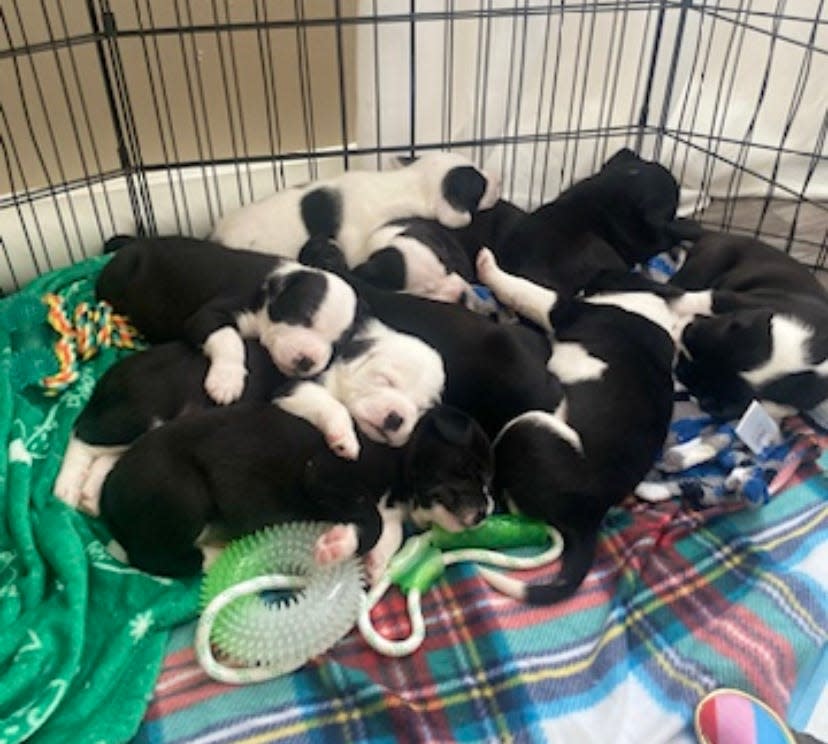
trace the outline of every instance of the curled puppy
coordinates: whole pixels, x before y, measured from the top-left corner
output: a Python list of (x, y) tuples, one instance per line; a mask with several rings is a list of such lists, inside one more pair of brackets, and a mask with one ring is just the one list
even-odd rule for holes
[(491, 208), (500, 196), (500, 179), (478, 169), (470, 160), (456, 153), (430, 152), (397, 169), (379, 172), (349, 171), (337, 177), (282, 191), (257, 202), (242, 207), (224, 217), (214, 227), (211, 238), (232, 248), (243, 248), (295, 258), (308, 238), (320, 236), (336, 239), (350, 267), (365, 261), (364, 249), (368, 236), (384, 224), (400, 218), (419, 217), (436, 220), (445, 227), (456, 228), (468, 225), (476, 211)]
[(706, 233), (688, 251), (684, 264), (671, 280), (671, 285), (688, 290), (686, 303), (698, 316), (684, 328), (681, 339), (682, 354), (676, 368), (677, 376), (698, 399), (701, 406), (710, 413), (724, 419), (739, 418), (753, 399), (759, 400), (777, 417), (815, 408), (828, 398), (828, 293), (812, 273), (790, 256), (753, 238), (716, 233)]
[(270, 404), (237, 404), (183, 417), (142, 435), (120, 459), (105, 479), (101, 497), (101, 516), (132, 565), (147, 572), (171, 576), (195, 575), (201, 570), (203, 555), (196, 542), (206, 528), (216, 529), (228, 538), (251, 532), (271, 524), (299, 520), (325, 521), (336, 524), (318, 541), (314, 555), (319, 564), (340, 560), (356, 553), (366, 556), (371, 576), (378, 577), (402, 540), (401, 520), (410, 510), (451, 530), (474, 525), (491, 512), (492, 502), (488, 488), (492, 473), (490, 442), (476, 423), (466, 415), (440, 405), (421, 418), (405, 447), (396, 449), (364, 440), (359, 460), (350, 462), (332, 455), (316, 428)]
[[(142, 434), (181, 416), (195, 413), (216, 405), (204, 389), (203, 382), (209, 366), (208, 358), (183, 342), (168, 342), (127, 356), (112, 365), (98, 380), (89, 400), (75, 422), (54, 488), (55, 496), (70, 505), (97, 516), (101, 485), (106, 475), (129, 445)], [(242, 402), (267, 402), (288, 380), (273, 364), (269, 354), (257, 341), (245, 341), (245, 362), (249, 371), (241, 398)]]
[(356, 294), (340, 277), (284, 259), (246, 251), (233, 251), (215, 243), (185, 237), (133, 238), (117, 249), (111, 261), (103, 269), (96, 284), (97, 297), (127, 316), (151, 344), (182, 339), (203, 352), (211, 361), (203, 386), (213, 400), (224, 405), (241, 397), (247, 372), (242, 338), (258, 339), (283, 374), (296, 377), (312, 377), (328, 366), (337, 344), (346, 340), (357, 316)]
[[(563, 322), (556, 321), (548, 368), (562, 383), (565, 399), (556, 411), (526, 411), (505, 424), (495, 439), (495, 495), (526, 514), (549, 522), (560, 530), (565, 540), (560, 571), (551, 583), (528, 585), (501, 575), (493, 580), (502, 591), (531, 603), (546, 604), (571, 596), (578, 588), (592, 565), (600, 526), (608, 510), (632, 492), (652, 466), (665, 440), (672, 414), (675, 315), (665, 299), (645, 291), (600, 293), (568, 303)], [(554, 291), (500, 270), (490, 251), (481, 251), (477, 264), (479, 277), (490, 287), (499, 300), (551, 332), (560, 297)]]
[(588, 286), (600, 272), (626, 272), (634, 265), (670, 248), (680, 240), (697, 238), (701, 231), (693, 221), (676, 219), (679, 196), (679, 186), (669, 171), (658, 163), (644, 160), (625, 147), (611, 157), (596, 174), (577, 182), (551, 202), (542, 206), (516, 223), (499, 246), (492, 246), (499, 264), (505, 271), (519, 275), (569, 296)]
[(324, 433), (331, 449), (342, 457), (353, 459), (358, 455), (359, 445), (353, 423), (371, 440), (397, 447), (405, 445), (421, 415), (440, 401), (445, 382), (445, 375), (440, 356), (429, 346), (416, 337), (393, 330), (373, 317), (361, 322), (349, 341), (341, 346), (339, 355), (326, 371), (312, 381), (297, 382), (287, 386), (273, 402), (281, 408), (312, 423)]

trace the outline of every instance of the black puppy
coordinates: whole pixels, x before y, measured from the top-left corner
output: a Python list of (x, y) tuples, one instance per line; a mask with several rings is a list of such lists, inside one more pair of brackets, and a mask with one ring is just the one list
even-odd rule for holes
[(270, 404), (237, 404), (177, 419), (140, 437), (116, 464), (105, 480), (101, 496), (101, 514), (116, 541), (125, 549), (131, 564), (150, 573), (174, 576), (192, 575), (201, 570), (203, 555), (195, 544), (206, 527), (216, 527), (227, 537), (248, 533), (271, 524), (299, 520), (328, 521), (338, 524), (321, 537), (314, 552), (317, 562), (326, 563), (369, 552), (366, 562), (370, 575), (378, 577), (402, 540), (401, 521), (406, 512), (454, 531), (477, 523), (492, 510), (488, 488), (492, 468), (490, 442), (476, 423), (461, 412), (437, 405), (422, 417), (405, 447), (391, 448), (363, 439), (358, 461), (346, 461), (331, 453), (317, 429)]
[[(216, 405), (204, 390), (203, 383), (209, 364), (208, 359), (182, 342), (169, 342), (123, 358), (109, 368), (97, 382), (90, 398), (75, 423), (54, 488), (55, 495), (64, 502), (94, 515), (98, 514), (98, 501), (103, 480), (122, 452), (142, 434), (179, 416), (197, 412)], [(277, 370), (266, 350), (257, 342), (245, 341), (245, 357), (249, 374), (240, 400), (244, 402), (270, 401), (276, 391), (290, 380)]]
[(491, 252), (482, 250), (477, 262), (478, 274), (500, 301), (551, 332), (554, 324), (555, 338), (547, 367), (563, 383), (564, 402), (556, 413), (530, 410), (507, 423), (495, 440), (495, 494), (528, 515), (547, 521), (559, 529), (565, 539), (561, 570), (551, 584), (528, 585), (499, 575), (494, 585), (515, 597), (544, 605), (574, 594), (593, 562), (599, 528), (608, 510), (629, 495), (649, 471), (665, 441), (673, 406), (672, 362), (676, 351), (671, 333), (675, 316), (667, 301), (657, 295), (643, 291), (595, 294), (585, 299), (568, 301), (563, 323), (556, 319), (557, 293), (499, 269)]
[(184, 237), (136, 238), (119, 247), (98, 278), (96, 289), (98, 299), (108, 301), (119, 313), (124, 313), (151, 343), (184, 340), (204, 352), (211, 362), (203, 387), (218, 404), (236, 401), (243, 391), (246, 373), (242, 337), (259, 339), (283, 374), (305, 378), (321, 372), (330, 362), (335, 346), (351, 331), (358, 314), (355, 292), (339, 277), (302, 266), (297, 262), (247, 251), (229, 249), (208, 241)]
[(828, 293), (812, 273), (788, 255), (753, 238), (716, 233), (707, 233), (689, 249), (685, 263), (670, 281), (672, 285), (691, 291), (685, 302), (700, 315), (685, 327), (681, 337), (682, 354), (676, 368), (677, 376), (698, 399), (701, 406), (713, 415), (726, 419), (739, 417), (753, 399), (759, 399), (777, 416), (813, 409), (828, 398)]
[(625, 147), (611, 157), (597, 174), (577, 182), (554, 200), (521, 219), (508, 233), (500, 246), (493, 249), (498, 262), (505, 271), (522, 276), (570, 297), (589, 285), (600, 272), (628, 272), (630, 268), (671, 247), (683, 239), (692, 239), (700, 233), (695, 222), (675, 219), (679, 196), (679, 186), (669, 171), (658, 163), (644, 160)]

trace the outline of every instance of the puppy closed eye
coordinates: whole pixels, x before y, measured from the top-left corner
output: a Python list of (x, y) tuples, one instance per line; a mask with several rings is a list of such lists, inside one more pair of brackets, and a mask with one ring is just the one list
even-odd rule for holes
[(382, 373), (377, 373), (374, 378), (375, 383), (380, 387), (397, 388), (398, 386), (396, 382), (393, 378), (386, 374)]

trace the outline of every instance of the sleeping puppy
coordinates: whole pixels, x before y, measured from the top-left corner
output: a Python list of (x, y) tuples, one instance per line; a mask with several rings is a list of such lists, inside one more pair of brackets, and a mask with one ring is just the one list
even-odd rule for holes
[(233, 251), (212, 242), (183, 237), (136, 238), (119, 247), (96, 281), (97, 299), (107, 301), (119, 312), (125, 314), (151, 344), (184, 339), (211, 359), (204, 383), (205, 390), (216, 403), (227, 404), (241, 397), (247, 372), (242, 337), (259, 339), (283, 374), (295, 377), (312, 377), (328, 366), (337, 345), (347, 338), (357, 316), (357, 299), (352, 289), (338, 277), (288, 260), (247, 251)]
[(590, 284), (600, 272), (628, 273), (630, 268), (671, 247), (682, 239), (691, 239), (698, 235), (698, 226), (691, 221), (675, 219), (679, 196), (678, 184), (669, 171), (658, 163), (644, 160), (625, 147), (609, 159), (597, 174), (576, 183), (551, 202), (542, 206), (521, 220), (511, 229), (500, 247), (494, 249), (498, 262), (504, 270), (530, 279), (534, 282), (571, 296)]
[(397, 169), (382, 172), (350, 171), (335, 178), (281, 191), (267, 198), (240, 208), (221, 219), (213, 228), (212, 239), (233, 248), (242, 248), (295, 258), (308, 238), (318, 236), (334, 238), (341, 247), (349, 267), (362, 263), (366, 260), (365, 245), (369, 235), (383, 225), (401, 218), (418, 217), (435, 220), (448, 228), (458, 228), (469, 224), (475, 211), (491, 208), (500, 196), (500, 180), (476, 168), (471, 161), (456, 153), (430, 152)]
[(463, 307), (377, 288), (352, 275), (345, 264), (341, 250), (331, 241), (321, 238), (309, 241), (301, 252), (300, 260), (342, 275), (352, 282), (374, 316), (392, 329), (419, 338), (441, 361), (446, 376), (441, 401), (464, 411), (477, 420), (489, 436), (493, 438), (510, 419), (529, 410), (555, 411), (563, 397), (560, 381), (545, 369), (551, 346), (546, 335), (521, 325), (498, 324)]
[[(111, 366), (98, 380), (90, 398), (75, 423), (54, 488), (54, 496), (72, 506), (96, 516), (101, 486), (106, 475), (126, 448), (142, 434), (173, 419), (212, 407), (216, 404), (205, 392), (203, 382), (210, 363), (206, 357), (183, 342), (168, 342), (125, 357)], [(249, 373), (240, 401), (245, 402), (266, 402), (289, 381), (273, 364), (269, 354), (258, 342), (245, 341), (245, 358)]]
[(353, 268), (354, 275), (377, 287), (394, 291), (402, 291), (431, 299), (448, 302), (461, 302), (471, 309), (481, 311), (471, 284), (476, 282), (474, 261), (478, 251), (485, 246), (497, 249), (506, 233), (525, 213), (517, 207), (500, 199), (491, 209), (477, 212), (468, 226), (460, 229), (448, 229), (435, 220), (415, 218), (397, 220), (381, 227), (369, 236), (365, 248), (366, 260)]
[[(370, 438), (397, 448), (405, 444), (423, 413), (437, 403), (445, 380), (440, 356), (418, 339), (390, 330), (374, 319), (364, 319), (325, 373), (314, 380), (295, 384), (274, 367), (267, 351), (257, 342), (245, 341), (245, 354), (249, 372), (241, 401), (262, 402), (274, 399), (276, 405), (307, 420), (321, 432), (332, 451), (342, 457), (355, 460), (359, 452), (359, 441), (354, 424)], [(122, 359), (104, 372), (76, 423), (53, 492), (63, 501), (93, 514), (97, 513), (101, 482), (123, 451), (141, 434), (182, 415), (198, 412), (214, 405), (201, 385), (210, 361), (182, 341), (161, 344)]]
[(559, 297), (555, 292), (500, 270), (491, 251), (481, 251), (477, 264), (478, 274), (500, 301), (552, 333), (555, 338), (547, 367), (563, 384), (565, 402), (554, 412), (529, 410), (506, 423), (495, 440), (495, 495), (522, 512), (556, 526), (564, 538), (561, 570), (550, 584), (528, 585), (501, 575), (489, 580), (502, 591), (534, 604), (548, 604), (574, 594), (593, 563), (600, 525), (610, 507), (621, 502), (647, 474), (658, 455), (667, 434), (673, 407), (674, 312), (663, 298), (647, 292), (602, 293), (568, 303), (562, 324), (555, 319)]
[(367, 317), (358, 324), (351, 338), (340, 346), (337, 358), (324, 372), (312, 380), (290, 383), (273, 402), (282, 409), (311, 423), (323, 432), (331, 449), (342, 457), (355, 460), (359, 452), (359, 443), (353, 423), (370, 439), (396, 448), (405, 444), (421, 416), (440, 401), (445, 382), (445, 373), (440, 355), (416, 337), (393, 330), (375, 318)]
[(380, 576), (402, 540), (401, 519), (408, 512), (453, 531), (479, 523), (491, 511), (492, 501), (488, 491), (492, 465), (489, 441), (473, 420), (458, 411), (439, 406), (429, 411), (418, 423), (406, 447), (395, 449), (364, 440), (359, 460), (350, 463), (332, 454), (315, 428), (270, 404), (237, 404), (182, 417), (142, 435), (117, 463), (104, 481), (100, 507), (102, 517), (133, 566), (151, 573), (172, 576), (194, 575), (201, 571), (203, 556), (196, 544), (205, 528), (218, 529), (228, 539), (276, 523), (303, 520), (332, 522), (336, 525), (320, 537), (315, 550), (316, 561), (324, 565), (356, 554), (367, 555), (366, 565), (372, 578)]
[(787, 254), (752, 238), (716, 233), (706, 234), (689, 249), (685, 263), (670, 281), (672, 285), (690, 290), (688, 307), (699, 315), (685, 327), (681, 337), (682, 355), (677, 366), (677, 376), (698, 399), (702, 409), (724, 419), (739, 418), (753, 399), (758, 399), (777, 417), (815, 408), (828, 398), (828, 293), (812, 273)]

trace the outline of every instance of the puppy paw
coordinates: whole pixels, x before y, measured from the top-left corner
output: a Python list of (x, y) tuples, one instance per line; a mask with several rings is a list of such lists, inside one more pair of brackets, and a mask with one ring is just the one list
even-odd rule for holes
[(239, 399), (243, 393), (247, 371), (243, 365), (220, 362), (216, 362), (211, 365), (204, 382), (205, 391), (218, 405), (227, 405)]
[(95, 492), (91, 492), (86, 489), (81, 491), (77, 507), (78, 511), (82, 512), (90, 516), (95, 517), (100, 516), (100, 489)]
[(498, 266), (494, 255), (490, 249), (483, 247), (478, 253), (476, 259), (476, 269), (479, 280), (484, 284), (488, 284), (493, 278), (498, 269)]
[(57, 499), (76, 509), (81, 499), (82, 486), (87, 474), (87, 469), (63, 468), (59, 474), (53, 489), (53, 493)]
[(331, 451), (341, 458), (349, 460), (357, 460), (360, 450), (360, 445), (350, 417), (347, 421), (338, 422), (332, 422), (326, 425), (325, 438), (327, 444)]
[(333, 527), (325, 532), (318, 538), (314, 547), (314, 559), (317, 565), (324, 566), (342, 561), (355, 555), (358, 544), (357, 532), (355, 526), (351, 524), (346, 525), (342, 524)]

